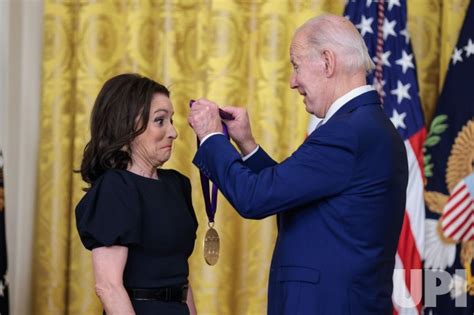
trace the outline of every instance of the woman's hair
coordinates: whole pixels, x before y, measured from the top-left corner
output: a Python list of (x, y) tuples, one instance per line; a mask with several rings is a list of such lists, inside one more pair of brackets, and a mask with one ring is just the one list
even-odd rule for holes
[(131, 159), (130, 143), (136, 137), (145, 131), (149, 117), (150, 107), (154, 94), (159, 93), (169, 97), (169, 90), (162, 85), (146, 77), (135, 74), (121, 74), (110, 79), (106, 82), (100, 91), (94, 104), (91, 115), (90, 126), (91, 138), (85, 147), (80, 170), (83, 181), (91, 184), (108, 169), (126, 169)]

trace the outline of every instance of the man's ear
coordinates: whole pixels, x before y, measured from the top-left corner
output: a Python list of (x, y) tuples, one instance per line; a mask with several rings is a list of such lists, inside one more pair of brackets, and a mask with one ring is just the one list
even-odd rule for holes
[(323, 62), (324, 68), (324, 72), (326, 75), (326, 77), (330, 77), (334, 75), (335, 71), (336, 63), (336, 57), (333, 51), (328, 49), (324, 49), (321, 53), (321, 57)]

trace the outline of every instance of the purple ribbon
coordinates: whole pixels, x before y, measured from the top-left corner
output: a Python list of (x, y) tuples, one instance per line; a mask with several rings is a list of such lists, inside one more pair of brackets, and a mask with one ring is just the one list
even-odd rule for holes
[[(209, 180), (200, 170), (200, 179), (203, 193), (203, 197), (205, 205), (207, 215), (210, 223), (214, 223), (215, 214), (217, 209), (217, 194), (218, 190), (216, 185), (213, 182), (212, 187), (212, 194), (210, 197)], [(232, 120), (235, 118), (230, 113), (226, 112), (219, 108), (219, 112), (221, 119)], [(228, 139), (229, 137), (226, 125), (222, 122), (223, 129), (223, 133)], [(189, 105), (191, 108), (195, 100), (190, 100)], [(200, 144), (199, 138), (197, 138), (197, 145), (199, 148)]]

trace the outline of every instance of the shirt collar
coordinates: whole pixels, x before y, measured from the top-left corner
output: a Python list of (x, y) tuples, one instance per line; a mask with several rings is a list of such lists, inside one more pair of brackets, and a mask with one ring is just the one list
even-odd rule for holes
[(369, 85), (365, 85), (356, 88), (352, 90), (340, 97), (335, 101), (333, 102), (329, 108), (327, 113), (322, 122), (322, 124), (325, 124), (341, 107), (351, 100), (359, 96), (360, 95), (370, 91), (374, 90), (373, 86)]

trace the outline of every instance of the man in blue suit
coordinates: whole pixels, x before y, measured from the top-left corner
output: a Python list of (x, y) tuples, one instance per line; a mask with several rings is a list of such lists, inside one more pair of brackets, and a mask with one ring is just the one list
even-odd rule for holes
[(193, 105), (188, 120), (202, 143), (193, 161), (196, 166), (215, 183), (242, 217), (256, 219), (278, 214), (278, 234), (270, 271), (268, 299), (268, 314), (353, 314), (392, 314), (392, 278), (398, 241), (404, 214), (408, 169), (404, 144), (396, 130), (382, 110), (378, 95), (366, 82), (366, 73), (374, 68), (363, 40), (353, 25), (343, 17), (325, 15), (309, 20), (296, 31), (290, 49), (291, 62), (294, 68), (290, 85), (302, 95), (308, 112), (322, 118), (321, 124), (289, 158), (277, 164), (256, 143), (251, 133), (247, 114), (244, 109), (233, 107), (223, 108), (234, 116), (234, 120), (226, 122), (231, 136), (241, 151), (244, 159), (223, 135), (217, 104), (201, 98)]

